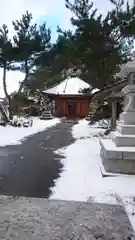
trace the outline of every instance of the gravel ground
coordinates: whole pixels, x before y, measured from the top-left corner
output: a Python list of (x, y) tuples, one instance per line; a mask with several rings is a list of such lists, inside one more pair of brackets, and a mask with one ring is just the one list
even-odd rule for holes
[(58, 240), (100, 240), (134, 240), (135, 238), (133, 231), (123, 207), (122, 206), (102, 204), (90, 203), (69, 202), (61, 201), (50, 201), (42, 199), (35, 199), (21, 198), (15, 199), (8, 197), (0, 196), (0, 240)]
[(59, 175), (62, 166), (60, 162), (61, 156), (55, 154), (54, 151), (62, 147), (69, 145), (73, 141), (71, 132), (71, 128), (72, 124), (60, 123), (55, 126), (48, 129), (44, 131), (29, 137), (23, 141), (21, 145), (17, 145), (13, 146), (0, 147), (0, 195), (18, 196), (35, 197), (39, 198), (44, 197), (49, 197), (50, 193), (49, 188), (54, 184), (53, 182)]

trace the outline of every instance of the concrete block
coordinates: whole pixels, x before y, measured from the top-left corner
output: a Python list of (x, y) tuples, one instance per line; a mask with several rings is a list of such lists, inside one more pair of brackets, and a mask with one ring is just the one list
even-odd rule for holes
[(135, 135), (122, 135), (120, 132), (116, 131), (112, 133), (112, 139), (116, 146), (119, 147), (125, 146), (130, 147), (128, 146), (134, 147), (135, 145)]
[(135, 125), (124, 125), (123, 123), (119, 122), (118, 123), (116, 127), (116, 130), (122, 134), (123, 135), (135, 135)]
[(135, 112), (124, 112), (120, 114), (120, 122), (124, 124), (125, 125), (135, 125)]
[(120, 174), (118, 173), (125, 174), (135, 174), (135, 147), (117, 147), (111, 139), (102, 139), (100, 140), (101, 150), (100, 155), (105, 169), (106, 171), (111, 173), (115, 173)]

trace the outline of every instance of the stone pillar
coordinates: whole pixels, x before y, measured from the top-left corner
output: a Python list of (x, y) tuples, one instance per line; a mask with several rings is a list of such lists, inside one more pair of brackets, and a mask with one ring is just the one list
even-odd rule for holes
[(135, 112), (135, 72), (131, 73), (130, 72), (128, 79), (128, 84), (123, 90), (123, 91), (125, 94), (126, 95), (125, 100), (123, 111), (126, 112)]
[[(128, 83), (128, 84), (123, 90), (123, 91), (125, 94), (125, 99), (123, 111), (120, 116), (119, 122), (117, 128), (118, 131), (123, 135), (131, 135), (135, 134), (135, 72), (129, 74)], [(135, 144), (134, 145), (135, 147)]]

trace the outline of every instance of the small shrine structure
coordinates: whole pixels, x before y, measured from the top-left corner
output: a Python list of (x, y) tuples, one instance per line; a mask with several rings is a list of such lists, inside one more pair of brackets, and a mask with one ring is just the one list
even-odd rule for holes
[(86, 89), (90, 88), (90, 85), (79, 78), (75, 76), (71, 76), (66, 79), (59, 84), (56, 85), (51, 88), (44, 91), (41, 93), (46, 95), (52, 100), (53, 104), (53, 115), (57, 116), (58, 117), (77, 118), (83, 118), (87, 116), (88, 116), (90, 104), (91, 96), (89, 93), (84, 93), (83, 90)]
[(115, 173), (134, 174), (135, 174), (135, 60), (127, 63), (123, 68), (120, 73), (120, 77), (125, 78), (127, 78), (127, 84), (124, 88), (123, 91), (125, 95), (125, 99), (123, 111), (120, 116), (119, 121), (116, 126), (116, 131), (113, 132), (112, 135), (111, 139), (102, 139), (100, 140), (101, 148), (101, 153), (100, 153), (104, 167), (107, 172)]

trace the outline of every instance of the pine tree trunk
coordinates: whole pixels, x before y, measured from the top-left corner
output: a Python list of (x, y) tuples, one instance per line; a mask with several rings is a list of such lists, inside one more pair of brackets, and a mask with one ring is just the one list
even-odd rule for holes
[(26, 83), (28, 79), (29, 73), (28, 60), (25, 60), (25, 77), (21, 84), (20, 85), (20, 86), (16, 95), (17, 97), (19, 94), (22, 90)]
[(12, 106), (12, 101), (10, 96), (8, 97), (9, 109), (9, 119), (12, 120), (13, 119)]
[[(20, 94), (28, 79), (29, 74), (28, 61), (29, 60), (25, 60), (25, 77), (23, 81), (21, 83), (19, 88), (17, 92), (14, 96), (14, 101), (16, 99), (19, 94)], [(20, 114), (20, 105), (18, 105), (18, 110)]]
[(12, 108), (11, 98), (7, 91), (6, 76), (6, 63), (5, 61), (3, 68), (3, 87), (5, 95), (8, 101), (9, 107), (9, 119), (12, 120), (13, 119)]

